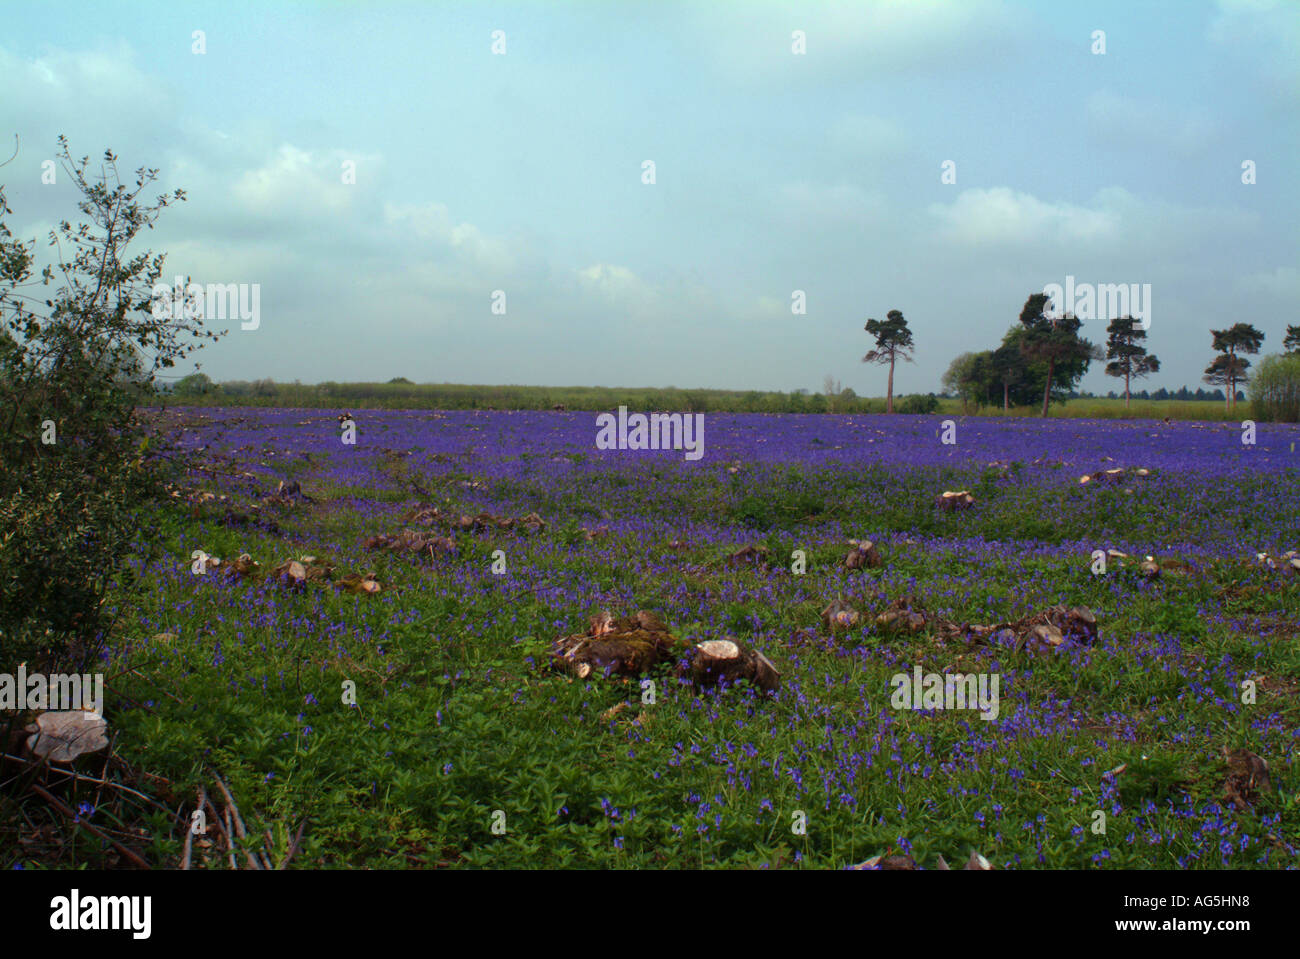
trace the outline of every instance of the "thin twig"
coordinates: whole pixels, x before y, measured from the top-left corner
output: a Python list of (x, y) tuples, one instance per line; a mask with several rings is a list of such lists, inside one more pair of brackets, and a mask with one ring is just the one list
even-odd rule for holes
[(232, 868), (238, 868), (234, 861), (232, 840), (228, 831), (222, 824), (222, 818), (211, 799), (205, 796), (207, 807), (212, 813), (211, 821), (216, 828), (221, 837), (225, 839), (227, 846), (231, 849), (230, 856), (230, 860)]
[[(151, 803), (158, 808), (171, 814), (171, 810), (159, 803), (151, 797), (118, 783), (104, 779), (92, 777), (84, 774), (50, 765), (47, 770), (85, 782), (110, 787), (137, 797)], [(38, 761), (5, 753), (1, 754), (4, 758), (30, 765), (37, 765)]]
[(149, 864), (138, 855), (106, 834), (96, 826), (85, 820), (79, 820), (72, 810), (42, 787), (33, 783), (30, 788), (75, 825), (83, 827), (101, 839), (108, 842), (123, 856), (139, 868), (144, 869), (150, 869)]
[(238, 869), (235, 855), (233, 839), (231, 835), (230, 811), (228, 807), (224, 810), (226, 836), (228, 848), (228, 854), (230, 865), (233, 871)]
[(279, 870), (283, 870), (296, 852), (306, 824), (305, 818), (297, 830), (293, 841), (286, 855), (276, 868)]
[[(235, 830), (240, 839), (247, 839), (247, 832), (242, 817), (232, 796), (219, 774), (214, 771), (214, 777), (228, 805), (229, 811), (233, 812)], [(261, 870), (261, 865), (250, 851), (244, 850), (251, 869)]]

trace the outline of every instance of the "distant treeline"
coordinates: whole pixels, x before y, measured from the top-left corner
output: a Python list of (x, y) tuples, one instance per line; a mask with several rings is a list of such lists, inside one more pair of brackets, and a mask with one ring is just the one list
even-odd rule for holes
[[(268, 380), (213, 383), (200, 373), (179, 381), (171, 392), (162, 395), (166, 402), (200, 405), (326, 408), (548, 410), (560, 407), (570, 410), (610, 411), (621, 405), (638, 410), (773, 412), (834, 412), (853, 413), (884, 412), (884, 400), (861, 399), (849, 389), (830, 397), (801, 390), (792, 393), (706, 389), (518, 386), (454, 384), (416, 384), (401, 379), (384, 383), (276, 383)], [(913, 402), (930, 406), (930, 398), (922, 395)]]
[[(884, 413), (886, 399), (863, 397), (837, 383), (822, 391), (732, 391), (712, 389), (516, 386), (456, 384), (417, 384), (401, 378), (384, 383), (277, 383), (270, 380), (213, 382), (201, 373), (180, 380), (171, 390), (160, 394), (159, 401), (174, 405), (245, 406), (354, 409), (466, 409), (611, 411), (623, 404), (630, 409), (699, 412), (809, 413)], [(1221, 390), (1135, 391), (1133, 416), (1221, 419), (1225, 396)], [(962, 413), (960, 399), (943, 394), (915, 394), (895, 397), (895, 411), (906, 414)], [(1071, 391), (1061, 415), (1107, 417), (1123, 414), (1123, 401)], [(1033, 415), (1037, 410), (1031, 404), (1012, 408), (1009, 415)], [(985, 409), (985, 415), (1003, 415), (1001, 409)], [(1181, 401), (1158, 406), (1157, 401)]]

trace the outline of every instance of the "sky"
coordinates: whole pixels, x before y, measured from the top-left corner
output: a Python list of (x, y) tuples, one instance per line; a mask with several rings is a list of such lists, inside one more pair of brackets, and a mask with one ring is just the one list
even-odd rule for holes
[[(188, 361), (217, 380), (457, 382), (820, 391), (827, 375), (862, 395), (884, 395), (885, 370), (860, 362), (871, 343), (863, 324), (898, 308), (916, 335), (915, 361), (896, 370), (896, 393), (939, 391), (941, 376), (958, 353), (996, 347), (1030, 295), (1054, 284), (1150, 284), (1148, 345), (1163, 366), (1144, 386), (1197, 387), (1212, 356), (1210, 329), (1248, 321), (1265, 331), (1264, 353), (1279, 351), (1287, 323), (1300, 323), (1300, 0), (756, 2), (423, 3), (0, 2), (0, 154), (19, 153), (1, 172), (15, 236), (44, 242), (60, 219), (76, 219), (76, 190), (63, 170), (41, 182), (63, 133), (76, 157), (116, 152), (122, 172), (158, 168), (157, 191), (187, 190), (137, 246), (167, 255), (164, 277), (259, 288), (259, 323), (211, 322), (232, 332)], [(1123, 389), (1094, 362), (1082, 389)], [(1083, 335), (1103, 343), (1106, 318), (1085, 321)]]

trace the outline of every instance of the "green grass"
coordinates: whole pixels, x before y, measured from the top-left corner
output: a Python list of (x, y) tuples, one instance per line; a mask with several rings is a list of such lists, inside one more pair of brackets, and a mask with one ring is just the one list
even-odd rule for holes
[[(1093, 867), (1165, 868), (1196, 852), (1193, 868), (1250, 867), (1269, 848), (1273, 866), (1296, 862), (1279, 843), (1300, 836), (1300, 770), (1292, 756), (1298, 724), (1300, 587), (1264, 582), (1244, 564), (1225, 563), (1148, 588), (1133, 574), (1093, 577), (1085, 559), (1003, 555), (978, 571), (978, 590), (950, 594), (973, 573), (957, 548), (891, 545), (884, 569), (845, 574), (842, 538), (816, 531), (830, 518), (858, 527), (921, 534), (951, 519), (902, 506), (934, 478), (905, 477), (892, 512), (867, 512), (851, 489), (838, 498), (824, 493), (844, 478), (792, 472), (733, 501), (736, 542), (766, 543), (778, 559), (804, 547), (810, 566), (803, 577), (721, 565), (726, 546), (697, 542), (682, 553), (655, 539), (589, 544), (574, 534), (600, 502), (593, 491), (560, 492), (538, 506), (551, 526), (538, 540), (509, 540), (511, 577), (469, 576), (464, 586), (439, 587), (489, 563), (489, 540), (428, 565), (350, 552), (333, 558), (344, 568), (376, 567), (387, 590), (378, 598), (314, 589), (217, 586), (183, 571), (161, 577), (122, 621), (126, 671), (110, 682), (117, 755), (166, 779), (182, 802), (219, 769), (257, 836), (268, 829), (282, 854), (297, 823), (308, 822), (296, 864), (305, 867), (840, 867), (906, 847), (923, 866), (978, 850), (999, 866)], [(764, 648), (799, 694), (768, 700), (744, 688), (698, 696), (661, 674), (652, 706), (634, 682), (568, 679), (530, 664), (559, 633), (580, 631), (594, 607), (654, 607), (682, 591), (697, 597), (702, 614), (670, 623), (686, 638), (717, 629)], [(986, 653), (935, 638), (866, 634), (862, 649), (829, 640), (817, 618), (824, 595), (835, 586), (864, 609), (908, 589), (957, 619), (988, 623), (1055, 600), (1097, 609), (1108, 643), (1077, 662), (1022, 653)], [(971, 758), (971, 714), (892, 712), (886, 704), (897, 663), (1001, 673), (1004, 711), (1060, 701), (1063, 719), (1046, 734), (1019, 733)], [(209, 528), (181, 513), (152, 519), (179, 557), (200, 541), (222, 556), (248, 551), (267, 566), (330, 541), (349, 544), (375, 529), (352, 512), (327, 507), (286, 516), (289, 540)], [(1269, 758), (1274, 787), (1249, 808), (1223, 811), (1224, 750), (1240, 746)], [(1050, 539), (1075, 533), (1034, 517), (1051, 511), (1008, 501), (985, 516), (985, 535)], [(152, 861), (175, 864), (184, 833), (159, 813), (150, 819)], [(853, 754), (872, 754), (874, 762), (826, 792), (821, 783)], [(1240, 679), (1266, 676), (1255, 705), (1241, 705)], [(545, 586), (586, 581), (591, 591), (565, 599)], [(1219, 854), (1220, 829), (1248, 847)], [(358, 706), (342, 706), (343, 682), (355, 682)], [(1181, 636), (1178, 648), (1161, 654), (1159, 636)], [(1091, 831), (1098, 810), (1108, 817), (1105, 836)], [(1109, 786), (1103, 773), (1126, 764), (1129, 769)], [(80, 855), (92, 866), (103, 857), (91, 844)], [(1115, 512), (1099, 499), (1095, 522)], [(1137, 524), (1140, 510), (1115, 520)], [(801, 812), (808, 829), (791, 831)]]
[[(549, 409), (560, 404), (570, 410), (611, 411), (624, 404), (631, 410), (669, 410), (711, 412), (807, 413), (885, 413), (885, 397), (829, 397), (816, 393), (797, 394), (768, 391), (733, 391), (710, 389), (507, 386), (448, 384), (328, 383), (324, 384), (275, 384), (256, 395), (239, 385), (200, 396), (168, 396), (159, 401), (172, 406), (234, 406), (345, 409)], [(1050, 406), (1051, 417), (1118, 418), (1165, 418), (1181, 420), (1239, 421), (1251, 416), (1249, 403), (1239, 403), (1232, 413), (1219, 401), (1133, 400), (1127, 409), (1123, 399), (1081, 398)], [(1033, 417), (1041, 415), (1041, 405), (1029, 405), (1004, 411), (999, 407), (968, 408), (969, 415)], [(939, 412), (950, 415), (964, 414), (963, 404), (957, 399), (940, 399)], [(904, 394), (895, 395), (895, 408), (900, 408)]]

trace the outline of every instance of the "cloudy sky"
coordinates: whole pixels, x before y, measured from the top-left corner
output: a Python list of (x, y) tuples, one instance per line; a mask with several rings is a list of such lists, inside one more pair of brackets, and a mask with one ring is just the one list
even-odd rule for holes
[[(54, 223), (77, 213), (68, 177), (42, 185), (42, 167), (64, 132), (75, 156), (117, 152), (122, 170), (158, 166), (161, 186), (189, 192), (143, 241), (168, 255), (167, 276), (185, 272), (199, 282), (261, 284), (260, 328), (233, 331), (199, 358), (213, 378), (622, 385), (817, 390), (828, 373), (863, 394), (883, 395), (884, 373), (862, 364), (865, 320), (900, 308), (917, 334), (917, 364), (899, 369), (898, 392), (932, 391), (955, 354), (995, 346), (1030, 293), (1064, 282), (1151, 284), (1150, 345), (1165, 367), (1150, 385), (1196, 386), (1211, 356), (1209, 328), (1246, 320), (1266, 331), (1265, 353), (1276, 349), (1300, 302), (1300, 4), (1294, 0), (785, 2), (421, 3), (4, 3), (0, 53), (0, 154), (20, 135), (20, 155), (2, 170), (15, 235), (43, 240)], [(1083, 386), (1103, 392), (1116, 386), (1095, 363)], [(1093, 320), (1083, 332), (1101, 342), (1106, 321)], [(806, 314), (791, 312), (795, 290), (806, 295)], [(1256, 183), (1242, 183), (1245, 162), (1254, 162)], [(505, 314), (491, 310), (496, 290), (504, 291)]]

